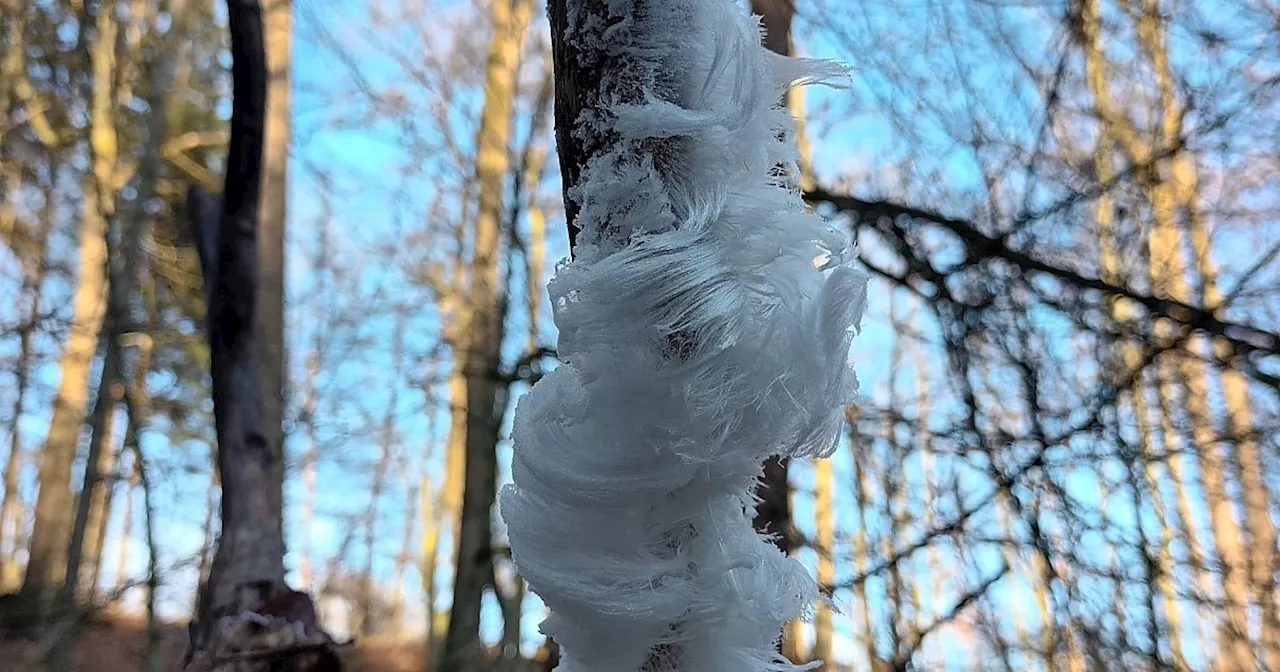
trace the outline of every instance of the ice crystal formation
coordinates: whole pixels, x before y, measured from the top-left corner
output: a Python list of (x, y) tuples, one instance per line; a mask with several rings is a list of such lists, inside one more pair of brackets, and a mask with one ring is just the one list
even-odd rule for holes
[(843, 427), (842, 406), (852, 400), (857, 384), (848, 357), (866, 296), (866, 278), (848, 265), (852, 247), (846, 235), (807, 210), (786, 176), (797, 162), (792, 120), (779, 103), (786, 88), (796, 81), (829, 81), (845, 74), (830, 63), (779, 57), (762, 48), (759, 23), (732, 0), (568, 0), (568, 39), (583, 66), (599, 73), (600, 103), (577, 119), (575, 138), (592, 151), (568, 195), (578, 207), (575, 258), (559, 267), (550, 287), (561, 364), (524, 395), (515, 414), (512, 479), (499, 498), (515, 562), (529, 585), (552, 611), (542, 628), (562, 645), (562, 672), (775, 672), (800, 669), (779, 657), (775, 645), (784, 621), (808, 614), (820, 593), (801, 563), (787, 557), (751, 527), (755, 487), (767, 457), (824, 458), (834, 450)]

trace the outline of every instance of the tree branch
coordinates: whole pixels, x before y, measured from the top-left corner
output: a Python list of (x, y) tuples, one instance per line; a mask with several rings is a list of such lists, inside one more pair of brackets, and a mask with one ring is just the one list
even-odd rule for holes
[(995, 237), (982, 232), (973, 222), (943, 215), (926, 209), (885, 200), (865, 200), (817, 188), (805, 194), (810, 201), (831, 204), (841, 213), (854, 215), (863, 221), (872, 222), (883, 218), (893, 220), (904, 218), (925, 222), (938, 226), (956, 235), (965, 246), (966, 259), (960, 266), (967, 267), (989, 258), (999, 258), (1027, 271), (1042, 273), (1081, 288), (1099, 291), (1110, 296), (1124, 298), (1143, 306), (1151, 313), (1228, 340), (1242, 356), (1280, 356), (1280, 335), (1253, 326), (1221, 319), (1216, 311), (1171, 299), (1144, 294), (1040, 260), (1028, 253), (1013, 249), (1003, 237)]

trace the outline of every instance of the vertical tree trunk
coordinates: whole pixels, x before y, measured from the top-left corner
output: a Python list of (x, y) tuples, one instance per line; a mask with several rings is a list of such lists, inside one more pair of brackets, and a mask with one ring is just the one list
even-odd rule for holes
[(503, 327), (501, 305), (504, 292), (499, 283), (499, 258), (505, 182), (510, 162), (510, 140), (517, 74), (523, 42), (533, 12), (532, 0), (497, 0), (492, 7), (493, 34), (486, 71), (485, 100), (477, 142), (476, 181), (479, 187), (475, 225), (475, 242), (467, 282), (464, 348), (455, 350), (455, 366), (463, 369), (466, 404), (464, 487), (452, 608), (441, 668), (444, 672), (483, 668), (479, 629), (482, 594), (491, 574), (491, 509), (496, 496), (496, 449), (500, 419), (496, 412), (497, 375)]
[(207, 320), (218, 444), (217, 458), (223, 493), (221, 500), (221, 532), (208, 579), (198, 598), (198, 639), (205, 642), (221, 610), (251, 608), (284, 587), (280, 444), (268, 441), (258, 358), (260, 354), (258, 317), (258, 228), (268, 87), (261, 8), (255, 0), (227, 0), (231, 32), (233, 86), (231, 136), (220, 222), (206, 216), (214, 210), (209, 197), (194, 186), (189, 203), (201, 248), (201, 264), (210, 301)]
[(66, 564), (67, 540), (70, 536), (74, 511), (70, 487), (71, 471), (85, 412), (90, 372), (105, 308), (106, 270), (105, 221), (97, 204), (96, 189), (91, 185), (85, 185), (79, 258), (79, 275), (73, 301), (73, 313), (70, 329), (60, 361), (61, 377), (39, 471), (39, 488), (27, 568), (22, 589), (23, 597), (37, 604), (45, 603), (63, 580)]
[[(3, 36), (4, 52), (0, 59), (0, 118), (8, 119), (11, 111), (14, 86), (19, 77), (24, 77), (25, 43), (24, 35), (26, 20), (24, 4), (21, 0), (2, 0), (0, 8), (6, 18)], [(16, 225), (16, 209), (15, 202), (20, 189), (21, 177), (21, 163), (13, 160), (8, 144), (0, 147), (0, 241), (9, 241)]]
[[(118, 452), (114, 442), (114, 432), (117, 418), (116, 407), (121, 399), (123, 388), (116, 375), (107, 377), (106, 365), (110, 365), (119, 370), (121, 355), (119, 343), (107, 343), (108, 357), (104, 357), (104, 382), (100, 384), (90, 424), (91, 440), (97, 442), (97, 459), (93, 471), (94, 484), (82, 486), (77, 502), (87, 498), (86, 515), (81, 543), (79, 567), (77, 573), (79, 584), (75, 589), (81, 600), (91, 605), (97, 589), (95, 567), (101, 562), (102, 542), (105, 538), (107, 520), (110, 514), (111, 495), (116, 483), (114, 475)], [(118, 341), (120, 329), (110, 326), (104, 337)], [(117, 319), (110, 314), (114, 310), (109, 307), (108, 325)]]
[(315, 486), (318, 451), (315, 413), (317, 405), (316, 379), (319, 371), (319, 350), (314, 350), (307, 356), (302, 410), (306, 444), (300, 466), (302, 486), (300, 521), (301, 544), (299, 569), (301, 590), (313, 590), (314, 584), (311, 532), (314, 516)]
[[(835, 580), (835, 522), (833, 466), (831, 460), (819, 460), (814, 464), (815, 510), (815, 522), (817, 530), (817, 550), (818, 555), (817, 576), (818, 585), (826, 589), (833, 585)], [(834, 669), (830, 661), (834, 631), (834, 614), (828, 605), (819, 604), (815, 615), (814, 628), (814, 643), (810, 659), (824, 661), (824, 670)]]
[[(1228, 451), (1215, 430), (1209, 403), (1208, 372), (1204, 366), (1187, 357), (1182, 362), (1181, 380), (1186, 387), (1186, 402), (1195, 444), (1206, 448), (1199, 456), (1212, 534), (1219, 559), (1226, 617), (1217, 623), (1217, 637), (1223, 669), (1240, 670), (1255, 669), (1255, 663), (1248, 636), (1249, 630), (1248, 608), (1251, 577), (1248, 573), (1241, 528), (1228, 492)], [(1212, 304), (1210, 292), (1214, 280), (1205, 273), (1204, 261), (1208, 254), (1206, 234), (1203, 245), (1199, 244), (1197, 232), (1203, 228), (1193, 203), (1196, 190), (1192, 187), (1189, 194), (1180, 199), (1191, 208), (1192, 237), (1205, 294), (1202, 305), (1213, 306), (1218, 302), (1216, 288), (1212, 290)], [(1234, 391), (1233, 380), (1244, 378), (1237, 372), (1228, 369), (1223, 372), (1223, 392)], [(1241, 400), (1228, 393), (1228, 425), (1232, 424), (1231, 413), (1234, 404)]]
[[(413, 548), (415, 524), (418, 514), (418, 484), (414, 483), (408, 486), (405, 501), (406, 508), (400, 543), (400, 549), (395, 558), (391, 582), (390, 615), (395, 621), (399, 630), (406, 630), (408, 625), (404, 616), (403, 604), (404, 582), (409, 562), (414, 556)], [(405, 474), (409, 473), (406, 468)]]
[(122, 599), (128, 580), (128, 564), (131, 544), (130, 539), (133, 529), (133, 516), (134, 494), (138, 484), (136, 465), (125, 490), (125, 503), (120, 534), (117, 547), (116, 573), (113, 584), (113, 594), (118, 599)]
[[(67, 559), (66, 580), (62, 590), (65, 595), (63, 606), (70, 614), (76, 595), (87, 595), (82, 584), (91, 556), (86, 552), (95, 549), (87, 542), (99, 532), (92, 525), (101, 524), (104, 467), (110, 467), (114, 450), (110, 439), (114, 415), (114, 406), (118, 400), (114, 393), (120, 390), (119, 379), (122, 355), (118, 337), (120, 330), (116, 325), (122, 316), (118, 313), (119, 273), (112, 272), (113, 279), (108, 311), (102, 337), (107, 342), (97, 397), (91, 416), (90, 442), (82, 485), (79, 493)], [(95, 508), (98, 518), (95, 522)]]
[(435, 502), (437, 501), (430, 478), (424, 474), (420, 481), (419, 494), (421, 498), (420, 511), (422, 526), (419, 572), (425, 598), (426, 629), (425, 636), (425, 672), (434, 672), (437, 668), (436, 662), (439, 657), (437, 614), (435, 604), (437, 595), (435, 576), (438, 554), (440, 522)]
[[(1202, 452), (1202, 459), (1213, 472), (1213, 483), (1206, 472), (1206, 490), (1210, 495), (1211, 515), (1215, 531), (1222, 529), (1222, 540), (1215, 535), (1223, 565), (1223, 578), (1231, 629), (1232, 661), (1244, 661), (1247, 654), (1246, 582), (1252, 583), (1262, 615), (1262, 641), (1267, 668), (1280, 670), (1280, 624), (1275, 597), (1274, 562), (1276, 535), (1270, 512), (1270, 493), (1263, 475), (1260, 449), (1252, 422), (1247, 379), (1239, 370), (1226, 366), (1222, 372), (1223, 401), (1226, 407), (1228, 436), (1235, 446), (1244, 498), (1245, 521), (1251, 537), (1251, 557), (1246, 562), (1240, 539), (1240, 529), (1227, 496), (1223, 445), (1215, 445)], [(1221, 309), (1223, 299), (1217, 285), (1217, 272), (1210, 247), (1208, 227), (1199, 205), (1198, 170), (1194, 156), (1183, 150), (1171, 159), (1171, 177), (1176, 201), (1186, 213), (1196, 269), (1200, 282), (1202, 305), (1213, 310)], [(1214, 434), (1208, 407), (1208, 370), (1191, 356), (1183, 359), (1189, 406), (1196, 431), (1204, 434), (1198, 445), (1210, 446)], [(1232, 362), (1231, 345), (1222, 339), (1214, 339), (1212, 346), (1219, 361)], [(1252, 656), (1247, 661), (1252, 668)]]
[[(915, 433), (917, 447), (921, 452), (921, 464), (923, 487), (922, 502), (924, 529), (935, 529), (936, 523), (934, 512), (937, 495), (933, 478), (933, 435), (929, 426), (932, 409), (929, 385), (928, 370), (924, 354), (918, 351), (915, 359), (916, 375), (916, 413)], [(925, 566), (923, 575), (929, 579), (929, 600), (936, 600), (940, 593), (939, 587), (944, 583), (938, 572), (942, 571), (937, 544), (930, 544), (925, 557)], [(927, 627), (934, 620), (933, 608), (923, 597), (917, 600), (922, 609), (916, 614), (918, 630)]]
[[(758, 532), (773, 536), (779, 549), (788, 554), (794, 553), (800, 545), (800, 537), (794, 526), (791, 511), (791, 492), (789, 484), (788, 463), (785, 459), (771, 458), (764, 464), (763, 477), (757, 491), (758, 501), (754, 525)], [(764, 29), (764, 46), (775, 54), (792, 55), (792, 22), (795, 11), (794, 3), (789, 0), (751, 0), (750, 4), (752, 13), (761, 16)], [(805, 658), (800, 651), (798, 624), (793, 622), (785, 628), (780, 646), (783, 654), (789, 661), (798, 662)]]
[(162, 636), (162, 626), (157, 609), (158, 591), (161, 585), (155, 518), (155, 505), (153, 499), (153, 485), (150, 479), (145, 456), (140, 445), (139, 436), (149, 417), (148, 404), (144, 390), (136, 386), (132, 391), (126, 393), (125, 398), (128, 417), (128, 427), (125, 439), (125, 447), (132, 452), (134, 475), (143, 492), (144, 527), (148, 556), (146, 586), (147, 640), (144, 669), (148, 672), (160, 672), (164, 667), (164, 659), (160, 645)]
[[(68, 529), (70, 541), (58, 540), (64, 549), (62, 576), (54, 585), (60, 584), (52, 629), (47, 634), (51, 644), (46, 662), (50, 672), (70, 671), (72, 665), (79, 618), (76, 612), (75, 595), (78, 587), (86, 525), (98, 480), (105, 429), (109, 420), (110, 388), (118, 373), (120, 356), (114, 307), (109, 304), (118, 303), (118, 289), (109, 292), (107, 315), (98, 319), (99, 335), (93, 339), (96, 346), (99, 337), (107, 340), (99, 386), (101, 391), (95, 404), (93, 425), (80, 495), (75, 499), (74, 516)], [(116, 38), (118, 27), (113, 5), (109, 3), (98, 7), (95, 17), (95, 40), (89, 49), (92, 80), (89, 110), (90, 160), (92, 179), (89, 188), (93, 193), (94, 216), (102, 223), (104, 258), (101, 262), (107, 272), (106, 283), (114, 284), (118, 277), (112, 264), (110, 246), (106, 244), (105, 236), (115, 212), (115, 186), (118, 152), (118, 139), (114, 121), (114, 96), (113, 85), (116, 63)], [(82, 417), (78, 420), (68, 456), (73, 457)], [(28, 566), (28, 583), (32, 577), (32, 567)], [(33, 534), (33, 557), (36, 538)]]
[[(1103, 121), (1105, 141), (1098, 151), (1099, 180), (1109, 182), (1114, 172), (1109, 157), (1102, 156), (1116, 146), (1124, 150), (1132, 164), (1139, 167), (1139, 179), (1146, 183), (1153, 216), (1156, 221), (1149, 243), (1152, 267), (1156, 273), (1150, 279), (1158, 293), (1163, 293), (1172, 281), (1176, 281), (1181, 271), (1166, 272), (1160, 265), (1171, 260), (1169, 255), (1176, 252), (1176, 230), (1172, 228), (1171, 192), (1155, 180), (1156, 168), (1149, 163), (1156, 152), (1145, 146), (1135, 129), (1117, 111), (1112, 101), (1103, 46), (1101, 11), (1096, 0), (1090, 0), (1081, 7), (1081, 35), (1085, 52), (1086, 74), (1094, 105)], [(1161, 548), (1156, 583), (1162, 593), (1170, 648), (1175, 661), (1182, 661), (1179, 611), (1172, 577), (1173, 561), (1171, 552), (1172, 532), (1162, 504), (1157, 469), (1160, 458), (1156, 453), (1145, 402), (1145, 376), (1139, 374), (1135, 379), (1133, 397), (1146, 463), (1147, 486), (1161, 529)], [(1114, 243), (1109, 239), (1113, 223), (1109, 199), (1105, 198), (1099, 204), (1099, 225), (1104, 235), (1102, 264), (1104, 279), (1112, 283), (1120, 280)], [(1123, 371), (1132, 372), (1139, 366), (1141, 357), (1136, 344), (1126, 343), (1120, 345)], [(1116, 300), (1112, 305), (1113, 320), (1124, 321), (1130, 317), (1123, 301)], [(1159, 393), (1167, 398), (1169, 390), (1164, 380), (1171, 374), (1165, 369), (1158, 372)], [(1172, 436), (1165, 435), (1166, 450), (1172, 444)], [(1208, 447), (1198, 447), (1201, 455), (1209, 452)], [(1205, 473), (1207, 481), (1213, 479), (1212, 474)]]
[[(283, 456), (287, 353), (284, 340), (285, 319), (284, 292), (288, 152), (291, 138), (290, 70), (292, 55), (292, 0), (262, 0), (262, 10), (267, 72), (265, 122), (262, 156), (262, 178), (258, 227), (258, 279), (255, 322), (257, 331), (256, 340), (259, 382), (262, 388), (262, 427), (267, 446), (279, 458), (272, 461), (271, 507), (283, 511), (284, 460)], [(283, 537), (283, 516), (279, 516), (280, 533)]]
[(95, 603), (100, 585), (105, 548), (108, 535), (109, 521), (115, 502), (116, 487), (120, 482), (122, 447), (113, 445), (110, 460), (99, 469), (103, 482), (100, 503), (96, 502), (91, 510), (84, 555), (87, 566), (82, 571), (85, 601), (90, 604)]
[(18, 357), (15, 367), (14, 401), (9, 449), (4, 470), (4, 492), (0, 507), (0, 594), (7, 594), (18, 588), (21, 581), (18, 559), (22, 522), (22, 504), (19, 490), (22, 467), (23, 445), (19, 428), (26, 409), (26, 395), (29, 390), (33, 365), (33, 337), (39, 328), (45, 279), (48, 268), (46, 260), (49, 237), (54, 225), (59, 171), (55, 168), (51, 170), (51, 183), (46, 191), (40, 227), (32, 253), (35, 260), (30, 269), (24, 273), (22, 295), (29, 297), (27, 316), (18, 332), (19, 342)]
[(398, 441), (395, 430), (399, 385), (403, 372), (404, 317), (402, 313), (397, 318), (393, 334), (393, 350), (392, 355), (394, 378), (397, 382), (392, 387), (379, 432), (380, 453), (373, 472), (369, 498), (364, 517), (365, 529), (366, 563), (360, 579), (361, 585), (356, 632), (361, 635), (372, 634), (374, 593), (373, 584), (373, 568), (376, 552), (378, 508), (385, 485), (387, 472), (395, 458), (395, 449)]
[(216, 467), (211, 472), (205, 499), (205, 514), (202, 527), (204, 537), (197, 567), (198, 581), (197, 585), (204, 585), (208, 579), (216, 544), (215, 519), (219, 509), (220, 482)]
[[(858, 577), (865, 577), (869, 567), (870, 540), (867, 531), (867, 509), (870, 503), (868, 495), (869, 479), (865, 470), (865, 446), (857, 444), (858, 413), (855, 407), (846, 412), (846, 418), (852, 430), (851, 439), (855, 451), (863, 451), (853, 457), (853, 485), (857, 495), (856, 500), (857, 530), (854, 537), (854, 564)], [(867, 593), (865, 579), (854, 584), (855, 601), (861, 605), (863, 632), (862, 648), (865, 652), (868, 668), (874, 668), (880, 658), (878, 654), (872, 608)]]

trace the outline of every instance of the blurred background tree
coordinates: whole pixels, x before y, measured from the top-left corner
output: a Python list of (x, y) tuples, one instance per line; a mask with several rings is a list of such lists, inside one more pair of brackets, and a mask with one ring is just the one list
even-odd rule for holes
[[(1267, 1), (1070, 0), (1062, 2), (800, 0), (751, 4), (770, 28), (791, 23), (789, 50), (852, 64), (854, 86), (788, 101), (805, 123), (804, 187), (814, 205), (856, 235), (873, 283), (870, 313), (854, 352), (864, 390), (842, 450), (827, 465), (793, 464), (769, 485), (787, 549), (814, 569), (837, 606), (787, 630), (787, 655), (829, 657), (826, 669), (1280, 669), (1275, 520), (1280, 403), (1280, 8)], [(274, 96), (263, 242), (276, 293), (276, 381), (284, 465), (288, 582), (316, 593), (329, 630), (361, 637), (356, 655), (368, 669), (546, 669), (556, 650), (535, 628), (544, 608), (516, 574), (491, 500), (509, 462), (508, 433), (515, 400), (554, 360), (555, 333), (542, 287), (568, 249), (551, 128), (552, 83), (547, 22), (540, 5), (523, 0), (316, 0), (284, 7), (269, 31)], [(0, 266), (0, 486), (0, 619), (19, 662), (40, 654), (55, 597), (70, 572), (82, 616), (81, 660), (119, 660), (123, 670), (169, 655), (211, 560), (218, 502), (199, 266), (181, 205), (189, 183), (216, 189), (225, 159), (230, 90), (225, 7), (209, 0), (6, 0), (0, 10)], [(132, 636), (151, 605), (153, 643), (109, 657), (96, 649)]]

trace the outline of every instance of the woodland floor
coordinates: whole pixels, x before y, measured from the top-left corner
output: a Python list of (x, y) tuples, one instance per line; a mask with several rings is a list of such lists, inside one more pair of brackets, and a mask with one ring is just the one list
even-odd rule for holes
[[(110, 616), (85, 625), (76, 655), (76, 670), (87, 672), (137, 672), (143, 668), (146, 645), (145, 619), (128, 616)], [(421, 642), (372, 638), (342, 652), (347, 672), (420, 672), (423, 668)], [(0, 639), (0, 672), (40, 672), (36, 642)], [(179, 672), (186, 641), (185, 627), (172, 625), (165, 628), (161, 644), (167, 672)]]

